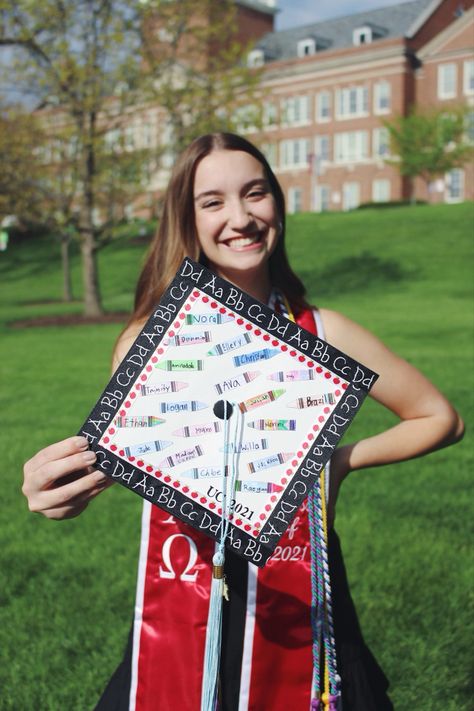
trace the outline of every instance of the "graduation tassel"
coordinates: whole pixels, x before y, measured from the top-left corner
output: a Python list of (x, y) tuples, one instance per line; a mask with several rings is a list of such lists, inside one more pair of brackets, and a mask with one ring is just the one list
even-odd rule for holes
[[(237, 446), (233, 447), (231, 478), (226, 478), (228, 452), (232, 449), (229, 446), (229, 421), (234, 409), (228, 401), (220, 401), (214, 405), (214, 412), (219, 418), (224, 420), (224, 436), (222, 478), (222, 488), (223, 496), (221, 520), (221, 535), (213, 557), (212, 576), (205, 651), (201, 704), (201, 711), (215, 711), (217, 704), (222, 633), (222, 614), (223, 598), (228, 599), (224, 573), (225, 553), (225, 543), (230, 523), (231, 505), (234, 495), (237, 470)], [(234, 444), (237, 440), (238, 434), (239, 419), (237, 416), (234, 435)], [(240, 408), (236, 408), (237, 414)]]
[(224, 590), (224, 555), (219, 549), (213, 556), (212, 577), (205, 652), (204, 661), (204, 672), (201, 707), (201, 711), (215, 711), (217, 699), (219, 666), (221, 646), (222, 626), (222, 609)]

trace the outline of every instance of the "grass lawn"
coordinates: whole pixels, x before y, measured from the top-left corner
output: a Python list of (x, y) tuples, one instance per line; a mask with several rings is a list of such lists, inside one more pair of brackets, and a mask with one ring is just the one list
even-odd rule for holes
[[(376, 470), (355, 472), (344, 485), (339, 501), (337, 522), (353, 592), (365, 636), (391, 681), (391, 694), (397, 711), (467, 711), (472, 708), (472, 688), (469, 684), (472, 655), (472, 462), (474, 309), (473, 278), (474, 257), (472, 205), (365, 210), (347, 214), (297, 215), (289, 219), (288, 247), (294, 267), (304, 279), (313, 303), (339, 310), (377, 333), (388, 345), (422, 369), (459, 408), (469, 429), (462, 444), (418, 460)], [(36, 316), (80, 311), (80, 303), (60, 304), (61, 281), (58, 245), (46, 239), (13, 243), (0, 256), (0, 396), (3, 414), (0, 440), (3, 456), (4, 499), (0, 514), (0, 708), (14, 711), (92, 709), (122, 654), (132, 616), (141, 500), (118, 485), (105, 492), (80, 518), (59, 524), (29, 513), (20, 491), (22, 462), (44, 445), (76, 432), (108, 378), (111, 350), (121, 327), (117, 324), (17, 329), (10, 322)], [(106, 310), (128, 310), (145, 246), (124, 238), (100, 253), (100, 266)], [(382, 430), (395, 419), (369, 400), (346, 437), (346, 442)], [(77, 253), (73, 258), (74, 293), (80, 295), (80, 271)]]

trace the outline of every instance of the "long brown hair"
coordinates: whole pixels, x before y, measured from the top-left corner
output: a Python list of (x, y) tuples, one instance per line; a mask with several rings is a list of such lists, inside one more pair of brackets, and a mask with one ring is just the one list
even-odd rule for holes
[(146, 319), (174, 276), (184, 258), (189, 257), (206, 265), (206, 258), (201, 252), (195, 224), (194, 199), (194, 180), (197, 167), (201, 160), (215, 150), (226, 150), (243, 151), (253, 156), (262, 164), (274, 198), (281, 227), (281, 233), (276, 247), (269, 260), (270, 277), (272, 285), (281, 289), (285, 294), (296, 312), (307, 306), (304, 286), (289, 265), (284, 243), (285, 227), (285, 206), (284, 195), (276, 177), (263, 154), (251, 143), (238, 135), (227, 133), (214, 133), (201, 136), (193, 141), (182, 153), (175, 164), (164, 198), (163, 210), (158, 229), (152, 242), (136, 287), (134, 311), (130, 322)]

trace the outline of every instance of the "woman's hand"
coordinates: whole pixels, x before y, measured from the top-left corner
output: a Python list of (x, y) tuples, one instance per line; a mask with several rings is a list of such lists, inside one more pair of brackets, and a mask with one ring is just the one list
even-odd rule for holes
[(41, 450), (24, 465), (24, 480), (22, 491), (27, 498), (30, 511), (41, 513), (51, 519), (62, 519), (75, 517), (81, 513), (92, 499), (112, 483), (107, 476), (93, 467), (96, 460), (96, 454), (89, 450), (86, 438), (75, 436), (56, 443)]

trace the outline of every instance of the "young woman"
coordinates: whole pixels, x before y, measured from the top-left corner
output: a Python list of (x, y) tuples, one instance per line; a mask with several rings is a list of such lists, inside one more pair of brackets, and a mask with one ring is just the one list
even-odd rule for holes
[[(332, 522), (339, 487), (350, 471), (414, 458), (461, 439), (463, 422), (441, 393), (415, 368), (390, 351), (374, 335), (338, 313), (324, 309), (313, 311), (305, 300), (304, 287), (289, 266), (284, 245), (285, 217), (283, 193), (268, 163), (258, 149), (244, 139), (230, 134), (213, 134), (198, 138), (185, 150), (175, 166), (165, 198), (163, 216), (138, 283), (134, 315), (115, 347), (114, 366), (118, 365), (185, 256), (191, 256), (264, 303), (277, 304), (282, 292), (298, 322), (380, 374), (370, 395), (400, 419), (391, 429), (337, 449), (331, 463), (329, 517)], [(213, 542), (145, 502), (135, 620), (126, 656), (99, 703), (98, 709), (199, 710)], [(311, 597), (309, 560), (275, 560), (259, 571), (229, 553), (226, 562), (231, 601), (224, 606), (220, 704), (222, 709), (240, 711), (305, 711), (310, 707), (312, 666), (310, 613)], [(31, 510), (58, 519), (77, 516), (110, 482), (94, 468), (95, 456), (81, 437), (72, 437), (43, 449), (25, 465), (23, 490)], [(351, 599), (336, 534), (330, 531), (329, 548), (338, 664), (342, 682), (344, 711), (383, 711), (393, 708), (386, 694), (387, 681), (363, 641)], [(307, 513), (304, 505), (281, 543), (297, 542), (302, 550), (309, 540)], [(171, 580), (162, 574), (164, 546), (177, 538), (184, 544), (176, 552), (175, 570), (187, 571)]]

